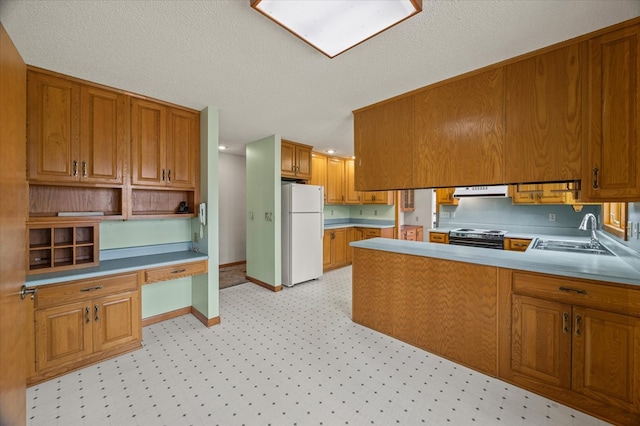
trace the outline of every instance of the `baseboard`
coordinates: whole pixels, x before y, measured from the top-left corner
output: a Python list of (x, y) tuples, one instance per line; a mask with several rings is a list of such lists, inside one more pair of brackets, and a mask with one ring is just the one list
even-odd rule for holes
[(186, 307), (182, 308), (176, 310), (157, 315), (150, 317), (142, 319), (142, 325), (143, 327), (174, 318), (187, 314), (191, 313), (191, 306)]
[(220, 316), (209, 319), (192, 306), (188, 306), (183, 308), (146, 318), (142, 320), (142, 325), (143, 327), (188, 314), (191, 314), (195, 317), (206, 326), (209, 327), (216, 325), (220, 323)]
[(219, 265), (219, 269), (235, 266), (246, 264), (246, 260), (242, 260), (244, 261), (239, 261), (225, 264), (221, 264)]
[(281, 285), (275, 286), (275, 287), (271, 285), (247, 275), (246, 274), (246, 279), (251, 282), (265, 288), (274, 292), (278, 292), (282, 290), (282, 286)]
[(190, 311), (193, 316), (194, 316), (202, 323), (207, 327), (211, 327), (215, 325), (220, 324), (221, 320), (219, 316), (212, 318), (208, 318), (194, 307), (191, 307)]

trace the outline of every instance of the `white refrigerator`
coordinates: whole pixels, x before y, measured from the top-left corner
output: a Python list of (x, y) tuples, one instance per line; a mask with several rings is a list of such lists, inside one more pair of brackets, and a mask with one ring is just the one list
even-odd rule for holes
[(282, 249), (282, 284), (289, 287), (299, 283), (322, 277), (324, 220), (323, 216), (324, 200), (323, 187), (319, 186), (291, 183), (283, 183), (281, 200), (282, 204), (282, 218), (281, 225), (282, 237), (281, 241)]

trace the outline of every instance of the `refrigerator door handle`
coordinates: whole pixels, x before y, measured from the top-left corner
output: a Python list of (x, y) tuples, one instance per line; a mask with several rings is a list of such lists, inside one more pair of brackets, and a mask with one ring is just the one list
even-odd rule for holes
[(324, 221), (323, 216), (324, 218), (324, 213), (320, 213), (319, 218), (320, 216), (320, 239), (323, 240), (324, 236)]

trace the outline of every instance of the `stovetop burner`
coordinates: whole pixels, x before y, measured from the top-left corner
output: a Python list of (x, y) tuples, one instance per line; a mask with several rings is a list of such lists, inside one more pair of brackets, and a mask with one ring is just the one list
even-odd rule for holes
[(450, 231), (450, 237), (462, 238), (475, 239), (481, 239), (502, 240), (507, 231), (499, 230), (476, 229), (468, 228), (458, 228)]

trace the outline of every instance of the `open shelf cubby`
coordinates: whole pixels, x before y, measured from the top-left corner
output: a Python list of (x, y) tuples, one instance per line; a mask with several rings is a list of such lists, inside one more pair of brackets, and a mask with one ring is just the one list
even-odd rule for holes
[(27, 224), (28, 232), (27, 251), (28, 261), (27, 274), (33, 274), (85, 267), (95, 266), (99, 265), (99, 220), (75, 220), (71, 221), (32, 221)]

